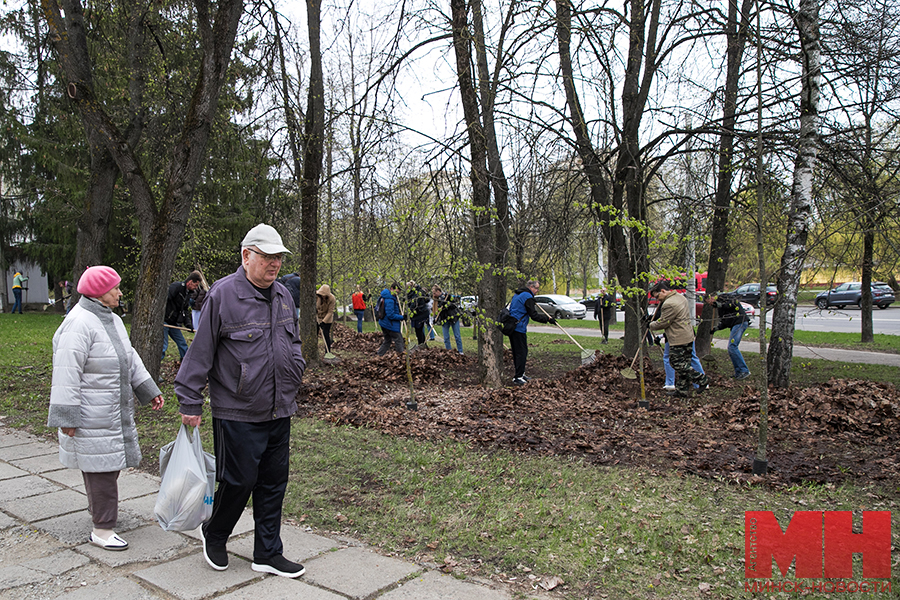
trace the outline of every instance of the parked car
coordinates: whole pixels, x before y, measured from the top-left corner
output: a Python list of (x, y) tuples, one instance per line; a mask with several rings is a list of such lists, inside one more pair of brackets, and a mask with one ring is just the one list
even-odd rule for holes
[[(748, 303), (755, 307), (759, 308), (760, 298), (760, 283), (745, 283), (729, 293), (738, 296), (742, 302)], [(777, 287), (770, 285), (766, 287), (766, 305), (771, 306), (775, 304), (777, 297)]]
[(563, 318), (570, 319), (585, 319), (586, 309), (584, 305), (565, 295), (549, 294), (535, 296), (535, 302), (539, 313), (541, 308), (549, 315), (557, 319)]
[[(848, 282), (839, 285), (832, 289), (821, 293), (816, 296), (815, 303), (818, 308), (825, 309), (832, 307), (841, 308), (850, 305), (861, 306), (862, 282)], [(892, 289), (886, 284), (882, 282), (876, 282), (871, 285), (872, 303), (880, 309), (885, 309), (896, 300)]]
[(464, 327), (470, 327), (475, 317), (475, 312), (478, 305), (478, 296), (461, 296), (460, 299), (461, 319), (460, 317), (461, 323)]

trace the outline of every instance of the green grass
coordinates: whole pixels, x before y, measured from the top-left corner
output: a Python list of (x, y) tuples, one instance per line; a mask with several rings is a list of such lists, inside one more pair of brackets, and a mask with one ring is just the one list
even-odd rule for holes
[[(387, 435), (369, 429), (337, 426), (321, 421), (297, 418), (293, 421), (291, 478), (285, 502), (285, 517), (324, 533), (353, 536), (389, 552), (428, 563), (458, 563), (457, 570), (519, 585), (517, 598), (532, 590), (538, 578), (559, 576), (565, 584), (556, 590), (561, 598), (760, 598), (743, 590), (743, 513), (747, 510), (773, 510), (783, 526), (796, 510), (893, 510), (893, 547), (900, 547), (900, 490), (881, 488), (874, 484), (854, 486), (806, 485), (784, 490), (640, 469), (597, 467), (576, 459), (535, 457), (485, 449), (454, 441), (428, 442)], [(3, 423), (54, 439), (46, 423), (50, 378), (50, 340), (62, 318), (44, 314), (0, 317), (0, 414)], [(159, 446), (173, 440), (180, 422), (170, 383), (162, 386), (167, 402), (160, 414), (140, 407), (136, 415), (146, 468), (153, 473)], [(797, 385), (813, 384), (843, 374), (900, 382), (900, 369), (815, 361), (795, 363), (793, 375)], [(561, 334), (530, 334), (531, 358), (577, 365), (579, 354), (573, 344), (559, 344)], [(207, 449), (211, 448), (211, 420), (207, 415), (201, 427)], [(462, 331), (467, 352), (475, 352), (470, 329)], [(621, 340), (611, 340), (605, 351), (621, 352)], [(714, 351), (713, 358), (723, 364), (728, 361), (725, 351)], [(583, 337), (579, 340), (596, 349), (599, 339)], [(895, 557), (893, 589), (900, 585)], [(707, 593), (698, 592), (700, 584), (711, 586)]]

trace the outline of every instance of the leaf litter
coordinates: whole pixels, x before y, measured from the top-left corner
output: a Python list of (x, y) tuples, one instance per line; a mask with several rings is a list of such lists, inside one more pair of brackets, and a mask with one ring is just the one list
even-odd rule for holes
[[(320, 418), (334, 423), (373, 428), (386, 433), (431, 440), (452, 439), (519, 453), (579, 457), (592, 464), (646, 467), (744, 483), (762, 483), (751, 471), (757, 444), (759, 393), (754, 387), (711, 373), (712, 390), (687, 401), (666, 396), (662, 390), (664, 375), (647, 357), (645, 366), (648, 409), (638, 408), (639, 382), (622, 378), (619, 372), (629, 366), (629, 358), (600, 353), (594, 363), (564, 371), (529, 356), (529, 369), (542, 376), (521, 387), (489, 389), (477, 384), (477, 359), (431, 345), (409, 356), (419, 410), (411, 412), (404, 407), (409, 393), (405, 359), (392, 352), (380, 357), (374, 355), (383, 337), (377, 333), (359, 334), (339, 324), (333, 328), (334, 351), (343, 351), (340, 367), (330, 365), (308, 372), (298, 399), (300, 415)], [(881, 482), (895, 487), (900, 481), (900, 392), (893, 385), (861, 380), (833, 379), (819, 385), (769, 390), (768, 484), (781, 487), (804, 483)], [(504, 374), (512, 371), (511, 352), (504, 353)]]

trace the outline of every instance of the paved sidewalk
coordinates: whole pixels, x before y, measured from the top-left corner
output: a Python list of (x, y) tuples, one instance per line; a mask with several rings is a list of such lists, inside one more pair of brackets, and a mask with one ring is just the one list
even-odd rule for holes
[(306, 565), (306, 574), (295, 580), (252, 572), (253, 523), (250, 514), (245, 512), (229, 544), (230, 562), (228, 570), (217, 573), (204, 562), (198, 532), (178, 533), (162, 531), (152, 513), (159, 484), (158, 478), (133, 470), (123, 471), (119, 479), (120, 505), (118, 531), (130, 544), (124, 552), (105, 551), (86, 542), (91, 526), (80, 472), (63, 468), (58, 459), (58, 445), (0, 425), (0, 599), (129, 600), (182, 599), (274, 600), (284, 598), (301, 598), (305, 600), (512, 600), (509, 591), (492, 587), (486, 583), (459, 579), (436, 569), (381, 555), (353, 540), (324, 537), (301, 527), (285, 525), (282, 530), (286, 557)]

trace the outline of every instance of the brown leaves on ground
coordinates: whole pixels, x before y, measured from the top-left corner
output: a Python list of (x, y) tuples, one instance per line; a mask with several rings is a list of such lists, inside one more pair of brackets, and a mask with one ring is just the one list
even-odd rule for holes
[[(363, 334), (335, 325), (335, 353), (344, 350), (342, 369), (325, 368), (308, 373), (305, 389), (298, 399), (302, 415), (315, 416), (337, 423), (376, 428), (386, 433), (431, 439), (451, 438), (516, 452), (580, 457), (602, 465), (640, 465), (738, 481), (752, 481), (751, 468), (757, 445), (760, 394), (754, 387), (712, 374), (712, 390), (689, 400), (677, 400), (662, 394), (663, 375), (645, 358), (645, 394), (650, 410), (639, 408), (640, 380), (625, 380), (619, 372), (632, 362), (624, 357), (599, 353), (597, 362), (581, 368), (577, 351), (568, 365), (543, 366), (542, 376), (521, 387), (486, 389), (477, 384), (477, 360), (443, 348), (440, 339), (408, 355), (418, 411), (404, 408), (410, 396), (406, 356), (390, 352), (381, 358), (374, 355), (382, 338), (380, 334)], [(900, 444), (900, 393), (894, 386), (864, 381), (833, 379), (823, 385), (785, 390), (769, 389), (769, 482), (782, 485), (805, 481), (836, 482), (856, 478), (897, 483), (900, 479), (897, 461)], [(506, 374), (511, 372), (511, 356), (505, 352)]]

